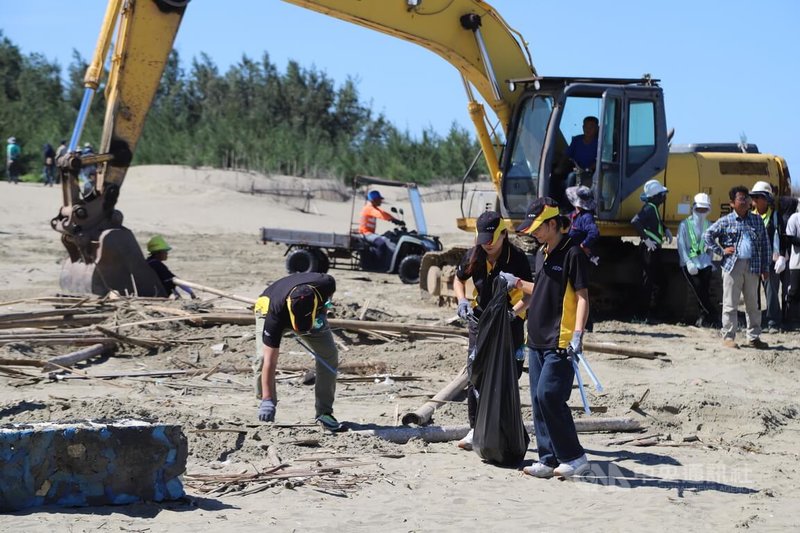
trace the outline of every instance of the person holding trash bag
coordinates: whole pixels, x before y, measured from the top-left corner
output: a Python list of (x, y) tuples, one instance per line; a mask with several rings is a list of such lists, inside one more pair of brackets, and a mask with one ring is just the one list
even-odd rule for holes
[(535, 200), (528, 209), (525, 221), (517, 228), (518, 232), (531, 235), (543, 245), (537, 254), (533, 282), (524, 281), (510, 273), (499, 273), (509, 287), (522, 289), (525, 294), (531, 295), (528, 319), (529, 374), (535, 433), (539, 458), (537, 463), (523, 469), (526, 474), (541, 478), (557, 476), (570, 477), (584, 473), (590, 466), (578, 438), (571, 412), (567, 404), (575, 375), (573, 359), (582, 352), (582, 337), (589, 311), (588, 287), (589, 283), (589, 260), (577, 244), (563, 232), (568, 226), (567, 218), (559, 214), (558, 204), (552, 198), (544, 197)]
[[(477, 219), (475, 245), (465, 253), (457, 269), (453, 284), (458, 303), (458, 316), (467, 321), (469, 337), (468, 361), (475, 348), (479, 327), (479, 319), (494, 295), (493, 282), (501, 271), (509, 272), (522, 279), (528, 281), (532, 279), (529, 263), (524, 253), (509, 242), (507, 235), (507, 226), (500, 214), (494, 211), (486, 211)], [(515, 349), (522, 346), (524, 338), (524, 313), (526, 305), (521, 290), (512, 290), (506, 298), (516, 313), (510, 325)], [(475, 388), (470, 381), (467, 398), (470, 432), (457, 443), (458, 447), (467, 450), (471, 450), (478, 402)], [(466, 282), (471, 278), (475, 287), (472, 295), (467, 299)], [(522, 360), (517, 362), (517, 380), (522, 374)]]
[(470, 380), (475, 386), (475, 392), (479, 391), (472, 444), (473, 450), (485, 461), (503, 466), (517, 467), (524, 459), (530, 439), (525, 429), (520, 407), (518, 382), (520, 374), (514, 354), (518, 345), (514, 342), (511, 325), (517, 318), (512, 319), (506, 293), (509, 289), (504, 278), (496, 277), (493, 282), (493, 296), (485, 306), (479, 320), (473, 360), (471, 364)]

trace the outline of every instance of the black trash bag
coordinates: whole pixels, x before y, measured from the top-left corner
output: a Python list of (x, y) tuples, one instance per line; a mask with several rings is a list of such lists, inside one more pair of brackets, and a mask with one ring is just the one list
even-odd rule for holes
[(515, 351), (512, 335), (506, 284), (502, 278), (497, 278), (493, 285), (493, 297), (480, 317), (473, 361), (470, 368), (470, 381), (479, 392), (476, 419), (473, 437), (473, 449), (486, 461), (504, 466), (516, 466), (524, 459), (530, 439), (525, 429), (521, 412)]

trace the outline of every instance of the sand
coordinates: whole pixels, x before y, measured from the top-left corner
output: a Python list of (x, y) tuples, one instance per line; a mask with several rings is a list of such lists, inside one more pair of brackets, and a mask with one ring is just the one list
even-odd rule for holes
[[(796, 333), (764, 334), (770, 350), (724, 350), (716, 331), (681, 325), (647, 326), (614, 321), (599, 323), (586, 340), (664, 351), (667, 355), (655, 361), (588, 353), (606, 392), (590, 392), (591, 404), (608, 409), (601, 416), (632, 416), (662, 438), (654, 447), (608, 444), (626, 434), (582, 434), (581, 440), (594, 467), (583, 481), (538, 480), (482, 462), (475, 453), (461, 451), (452, 443), (427, 444), (416, 440), (402, 445), (347, 433), (332, 435), (313, 426), (313, 389), (292, 378), (279, 383), (278, 426), (258, 423), (248, 375), (219, 373), (208, 380), (167, 378), (114, 380), (120, 387), (96, 380), (28, 383), (0, 375), (0, 423), (133, 416), (182, 425), (191, 446), (187, 473), (252, 472), (270, 467), (267, 447), (294, 467), (310, 457), (324, 464), (357, 463), (328, 478), (291, 487), (279, 485), (251, 495), (202, 493), (187, 483), (187, 499), (177, 502), (93, 508), (31, 510), (0, 516), (3, 531), (198, 531), (216, 528), (234, 531), (428, 531), (589, 529), (596, 531), (754, 528), (758, 530), (793, 529), (798, 521), (798, 367), (800, 341)], [(264, 177), (246, 173), (156, 166), (131, 169), (119, 206), (142, 245), (155, 233), (162, 233), (173, 247), (168, 264), (181, 278), (255, 298), (268, 283), (284, 275), (283, 246), (260, 244), (258, 229), (263, 226), (347, 232), (353, 204), (335, 199), (341, 187), (330, 183), (307, 204), (303, 196), (285, 196), (291, 191), (320, 188), (320, 183)], [(340, 382), (335, 406), (337, 418), (357, 424), (395, 425), (396, 414), (414, 410), (453, 378), (465, 361), (465, 342), (459, 338), (381, 340), (344, 332), (341, 362), (380, 361), (394, 374), (415, 376), (419, 381)], [(2, 183), (0, 218), (0, 301), (55, 295), (63, 249), (48, 223), (60, 204), (60, 189)], [(193, 341), (171, 349), (122, 348), (115, 356), (80, 367), (89, 372), (156, 370), (216, 365), (246, 366), (254, 348), (252, 326), (197, 327), (161, 325), (147, 327), (150, 335)], [(441, 325), (456, 313), (393, 275), (337, 270), (336, 317), (355, 317), (368, 305), (368, 319)], [(438, 189), (426, 190), (428, 225), (447, 244), (469, 244), (470, 237), (454, 228), (460, 205)], [(69, 351), (67, 347), (0, 346), (0, 357), (47, 357)], [(453, 402), (435, 411), (434, 422), (449, 425), (466, 423), (466, 402)], [(302, 365), (310, 359), (292, 339), (284, 340), (279, 365)], [(243, 304), (202, 294), (202, 304), (227, 309), (245, 309)], [(524, 417), (530, 418), (530, 399), (526, 373), (520, 381)], [(28, 302), (0, 306), (0, 314), (42, 308)], [(411, 213), (401, 191), (383, 190), (389, 201)], [(650, 392), (637, 412), (629, 408), (648, 388)], [(281, 195), (250, 194), (255, 189), (270, 189)], [(206, 431), (217, 428), (239, 428), (243, 433)], [(527, 465), (537, 457), (533, 443), (526, 457)], [(576, 392), (569, 403), (581, 404)], [(224, 342), (222, 353), (211, 348)]]

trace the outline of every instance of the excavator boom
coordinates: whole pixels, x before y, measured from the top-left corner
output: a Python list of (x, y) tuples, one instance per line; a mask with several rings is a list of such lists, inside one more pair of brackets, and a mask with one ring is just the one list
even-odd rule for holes
[(456, 68), (465, 79), (474, 86), (498, 117), (503, 128), (508, 126), (512, 109), (520, 95), (509, 87), (507, 80), (536, 76), (526, 45), (521, 38), (489, 4), (480, 0), (393, 0), (371, 1), (345, 0), (283, 0), (289, 3), (377, 31), (421, 46), (439, 55)]

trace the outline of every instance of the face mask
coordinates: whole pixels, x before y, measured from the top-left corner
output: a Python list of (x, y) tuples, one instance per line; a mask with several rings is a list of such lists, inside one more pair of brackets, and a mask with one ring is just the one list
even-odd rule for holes
[(693, 218), (696, 223), (701, 223), (705, 221), (707, 217), (708, 213), (707, 212), (703, 213), (697, 212), (698, 211), (693, 211)]

